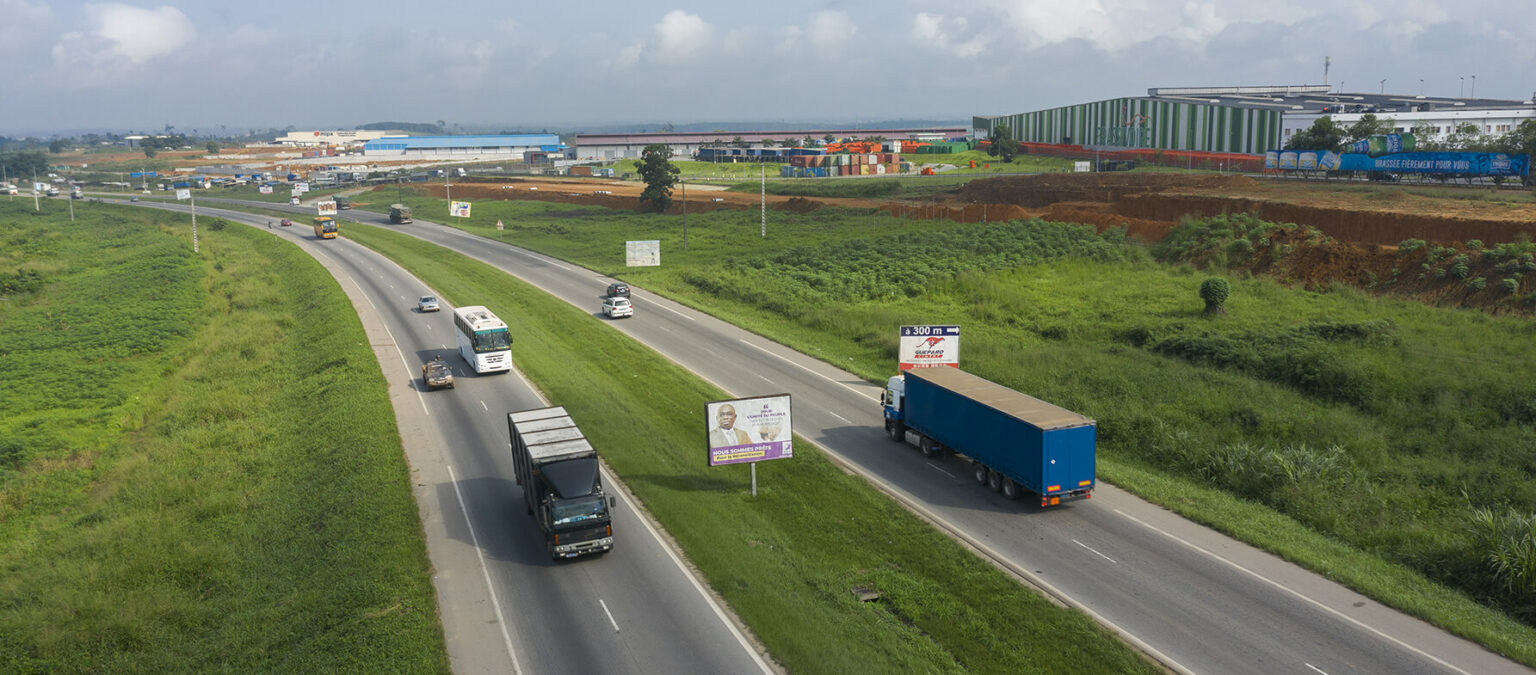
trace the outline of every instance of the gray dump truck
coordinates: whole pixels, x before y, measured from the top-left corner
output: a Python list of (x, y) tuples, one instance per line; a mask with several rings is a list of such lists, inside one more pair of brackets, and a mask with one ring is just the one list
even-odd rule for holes
[(391, 205), (389, 212), (389, 221), (394, 224), (407, 223), (412, 223), (412, 211), (410, 207), (398, 203)]

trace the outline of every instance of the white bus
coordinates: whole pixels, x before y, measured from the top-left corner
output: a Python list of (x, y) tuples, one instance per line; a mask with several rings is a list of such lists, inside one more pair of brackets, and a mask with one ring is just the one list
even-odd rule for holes
[(510, 371), (512, 366), (510, 347), (512, 340), (507, 325), (485, 307), (481, 306), (457, 307), (454, 311), (454, 321), (457, 344), (460, 354), (476, 373), (503, 372)]

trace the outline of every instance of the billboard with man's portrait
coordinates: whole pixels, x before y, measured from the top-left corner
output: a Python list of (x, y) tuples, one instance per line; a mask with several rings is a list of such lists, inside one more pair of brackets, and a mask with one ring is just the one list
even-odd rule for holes
[(774, 395), (706, 403), (708, 462), (709, 466), (787, 458), (792, 455), (791, 396), (787, 393)]

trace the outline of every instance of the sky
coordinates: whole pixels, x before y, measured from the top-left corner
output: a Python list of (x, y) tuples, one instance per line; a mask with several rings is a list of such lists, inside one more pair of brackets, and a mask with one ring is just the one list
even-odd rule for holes
[(1353, 91), (1529, 100), (1536, 89), (1536, 5), (1532, 0), (1261, 0), (947, 0), (700, 2), (634, 0), (393, 2), (389, 0), (85, 2), (73, 0), (0, 0), (0, 135), (44, 135), (85, 130), (218, 132), (249, 128), (348, 129), (371, 121), (443, 122), (464, 130), (570, 130), (624, 123), (665, 123), (940, 120), (968, 123), (972, 115), (1010, 114), (1115, 97), (1145, 95), (1149, 87), (1323, 84), (1325, 56), (1331, 61), (1326, 83)]

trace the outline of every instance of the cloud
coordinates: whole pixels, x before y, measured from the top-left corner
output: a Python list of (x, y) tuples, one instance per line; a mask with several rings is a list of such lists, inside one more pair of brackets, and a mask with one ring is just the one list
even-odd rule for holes
[(919, 13), (913, 18), (912, 36), (917, 44), (925, 44), (969, 60), (985, 52), (990, 41), (988, 35), (974, 34), (962, 41), (956, 36), (969, 32), (969, 21), (963, 17), (952, 18), (937, 14)]
[(109, 4), (87, 4), (83, 8), (90, 30), (64, 33), (51, 51), (56, 65), (62, 67), (115, 67), (140, 65), (156, 58), (174, 53), (190, 43), (197, 35), (192, 23), (179, 9), (170, 6), (148, 9), (113, 3)]
[(665, 15), (654, 27), (656, 38), (656, 49), (655, 56), (658, 60), (668, 62), (679, 62), (687, 60), (703, 50), (708, 43), (713, 28), (697, 15), (679, 10), (675, 10)]
[(39, 30), (53, 15), (47, 4), (33, 4), (20, 0), (0, 0), (0, 17), (5, 17), (0, 23), (0, 53), (12, 51), (20, 51), (25, 47), (25, 43), (31, 41)]

